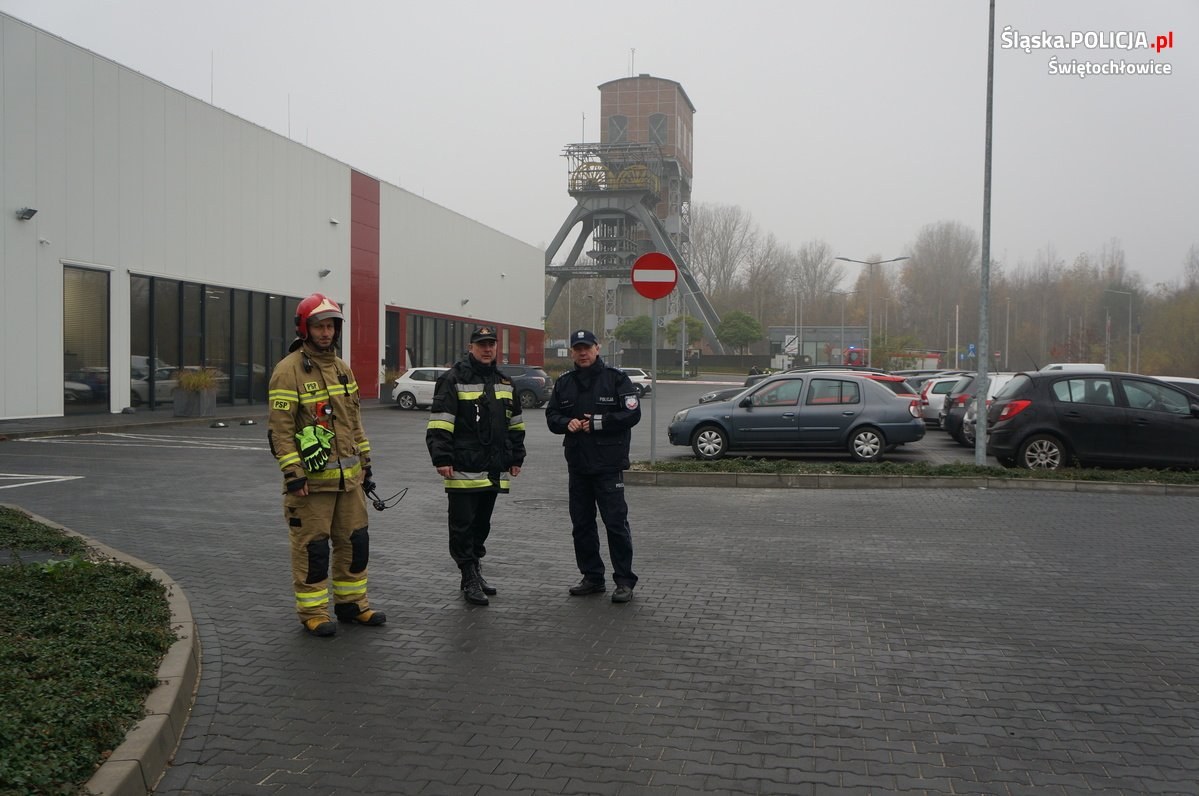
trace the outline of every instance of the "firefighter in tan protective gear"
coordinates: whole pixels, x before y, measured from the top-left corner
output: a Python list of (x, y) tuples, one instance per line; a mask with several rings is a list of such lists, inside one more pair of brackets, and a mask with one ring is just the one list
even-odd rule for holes
[(293, 582), (297, 613), (307, 633), (319, 636), (333, 636), (337, 628), (328, 611), (329, 595), (330, 545), (332, 549), (332, 590), (337, 621), (373, 626), (386, 622), (384, 613), (370, 609), (367, 597), (367, 571), (369, 544), (366, 498), (362, 484), (371, 477), (370, 446), (363, 427), (358, 386), (349, 365), (335, 353), (345, 319), (338, 304), (316, 292), (299, 303), (295, 319), (297, 338), (271, 375), (268, 397), (270, 408), (268, 438), (283, 475), (284, 515), (289, 528)]

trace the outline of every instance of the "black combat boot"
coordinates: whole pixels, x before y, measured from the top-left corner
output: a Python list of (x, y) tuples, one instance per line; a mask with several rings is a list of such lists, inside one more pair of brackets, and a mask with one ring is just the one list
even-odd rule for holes
[(478, 580), (480, 587), (484, 594), (489, 595), (497, 595), (497, 590), (489, 584), (481, 574), (481, 566), (477, 561), (474, 565), (474, 573)]
[(478, 605), (489, 605), (489, 599), (482, 589), (477, 567), (472, 564), (462, 566), (462, 576), (461, 589), (467, 602)]

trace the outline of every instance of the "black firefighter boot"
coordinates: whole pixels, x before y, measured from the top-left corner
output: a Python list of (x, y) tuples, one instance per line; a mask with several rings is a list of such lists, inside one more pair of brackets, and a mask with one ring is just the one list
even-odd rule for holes
[(478, 605), (489, 605), (489, 600), (482, 588), (477, 566), (473, 564), (467, 564), (462, 567), (462, 574), (461, 589), (467, 602)]

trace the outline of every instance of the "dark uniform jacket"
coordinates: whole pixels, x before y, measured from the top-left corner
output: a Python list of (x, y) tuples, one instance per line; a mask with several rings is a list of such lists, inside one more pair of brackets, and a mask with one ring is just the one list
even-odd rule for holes
[[(306, 483), (310, 491), (348, 491), (358, 488), (370, 466), (370, 446), (363, 427), (358, 386), (349, 365), (332, 351), (321, 352), (304, 342), (276, 365), (269, 383), (268, 442), (282, 472), (285, 491), (298, 489)], [(303, 427), (319, 423), (334, 432), (327, 463), (318, 471), (306, 472), (302, 463), (295, 436)]]
[(509, 492), (507, 472), (512, 466), (522, 466), (526, 455), (524, 443), (525, 427), (519, 404), (514, 401), (511, 380), (500, 372), (494, 364), (486, 365), (469, 355), (438, 377), (426, 432), (426, 442), (434, 467), (453, 466), (454, 473), (443, 482), (447, 492), (481, 491)]
[[(559, 377), (545, 411), (548, 427), (553, 433), (565, 435), (563, 443), (568, 467), (573, 471), (584, 474), (596, 474), (622, 471), (628, 468), (631, 430), (642, 418), (638, 391), (626, 374), (619, 369), (607, 367), (600, 357), (591, 367), (584, 369), (575, 368)], [(567, 426), (571, 419), (580, 419), (590, 414), (592, 430), (588, 433), (567, 433)]]

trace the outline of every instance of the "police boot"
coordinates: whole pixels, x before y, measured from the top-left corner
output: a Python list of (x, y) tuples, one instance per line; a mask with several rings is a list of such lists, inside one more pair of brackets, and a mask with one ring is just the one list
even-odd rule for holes
[(338, 622), (376, 626), (386, 623), (386, 616), (383, 612), (371, 610), (361, 611), (356, 603), (343, 603), (334, 606)]
[(477, 561), (474, 565), (474, 573), (478, 580), (480, 587), (484, 594), (489, 595), (497, 595), (497, 590), (487, 582), (481, 573), (481, 565)]
[(489, 600), (482, 588), (476, 565), (469, 564), (462, 567), (462, 589), (465, 599), (472, 604), (481, 605), (489, 605)]

